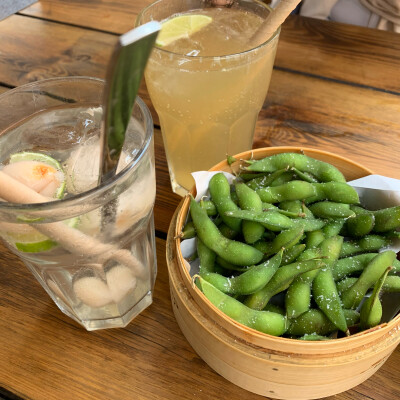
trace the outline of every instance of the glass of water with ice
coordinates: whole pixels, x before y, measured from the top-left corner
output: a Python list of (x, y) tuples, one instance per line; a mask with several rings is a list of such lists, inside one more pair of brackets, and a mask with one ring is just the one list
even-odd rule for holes
[(152, 118), (145, 104), (137, 97), (127, 131), (116, 175), (105, 183), (99, 184), (102, 135), (102, 105), (104, 81), (95, 78), (71, 77), (44, 80), (13, 89), (0, 96), (0, 208), (0, 236), (11, 251), (19, 256), (61, 310), (89, 330), (125, 326), (139, 313), (151, 304), (156, 272), (156, 263), (153, 210), (156, 193)]

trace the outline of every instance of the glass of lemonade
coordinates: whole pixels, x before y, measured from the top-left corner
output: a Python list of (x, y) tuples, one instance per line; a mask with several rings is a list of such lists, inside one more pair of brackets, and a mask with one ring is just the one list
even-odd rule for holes
[[(270, 81), (280, 29), (269, 40), (252, 49), (248, 42), (271, 11), (268, 6), (258, 0), (236, 0), (228, 6), (213, 6), (212, 1), (196, 0), (185, 1), (177, 0), (159, 0), (143, 10), (137, 20), (137, 26), (153, 20), (161, 21), (163, 25), (160, 36), (167, 25), (168, 29), (177, 33), (178, 38), (158, 43), (152, 53), (145, 72), (146, 84), (153, 104), (159, 117), (169, 169), (173, 191), (184, 196), (194, 183), (191, 172), (208, 169), (213, 165), (223, 160), (227, 156), (251, 149), (256, 121), (266, 96)], [(189, 33), (179, 36), (179, 32), (186, 29)]]
[[(45, 80), (23, 86), (9, 91), (0, 96), (0, 197), (5, 201), (0, 201), (0, 236), (9, 249), (20, 257), (61, 310), (89, 330), (125, 326), (140, 312), (151, 304), (156, 271), (156, 263), (153, 212), (155, 197), (155, 175), (152, 118), (145, 104), (137, 97), (127, 131), (116, 176), (99, 185), (102, 135), (102, 106), (104, 81), (94, 78), (72, 77)], [(20, 195), (26, 197), (21, 201), (16, 201)]]

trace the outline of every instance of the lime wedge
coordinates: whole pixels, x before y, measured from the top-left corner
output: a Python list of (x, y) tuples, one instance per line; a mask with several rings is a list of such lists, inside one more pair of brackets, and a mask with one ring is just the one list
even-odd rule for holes
[[(39, 232), (31, 226), (24, 224), (0, 223), (1, 235), (7, 242), (16, 247), (19, 251), (24, 252), (35, 253), (47, 251), (57, 246), (57, 242), (51, 240), (46, 236)], [(79, 217), (75, 217), (64, 221), (64, 224), (69, 227), (75, 227), (79, 224)]]
[[(31, 161), (42, 164), (53, 169), (53, 171), (56, 170), (60, 179), (59, 184), (55, 189), (53, 195), (54, 198), (60, 199), (63, 197), (65, 189), (65, 178), (63, 170), (61, 165), (58, 161), (51, 157), (47, 155), (42, 153), (30, 152), (20, 152), (10, 156), (9, 164), (7, 165), (15, 164), (19, 162), (26, 162)], [(7, 173), (7, 167), (3, 171)]]
[(183, 38), (187, 38), (194, 33), (198, 31), (208, 25), (212, 21), (211, 17), (204, 15), (199, 15), (193, 14), (191, 15), (182, 15), (171, 18), (162, 23), (161, 31), (158, 36), (156, 41), (156, 45), (161, 46), (165, 46), (173, 42), (178, 39)]

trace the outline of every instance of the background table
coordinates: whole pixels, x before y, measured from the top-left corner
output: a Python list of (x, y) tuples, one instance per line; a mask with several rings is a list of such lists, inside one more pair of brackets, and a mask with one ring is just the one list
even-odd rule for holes
[[(125, 329), (87, 332), (59, 311), (34, 278), (15, 256), (3, 247), (0, 248), (0, 396), (11, 399), (153, 399), (207, 399), (254, 400), (263, 398), (236, 387), (215, 373), (196, 355), (181, 333), (171, 310), (165, 252), (165, 240), (169, 222), (180, 198), (171, 192), (167, 167), (158, 121), (143, 84), (140, 94), (152, 110), (155, 123), (155, 142), (157, 177), (157, 193), (155, 209), (158, 267), (154, 303)], [(257, 124), (254, 147), (296, 145), (332, 151), (361, 163), (380, 174), (400, 179), (400, 35), (379, 31), (292, 16), (283, 27), (269, 93)], [(0, 93), (22, 84), (49, 77), (79, 75), (104, 77), (107, 63), (117, 36), (133, 27), (136, 15), (151, 0), (68, 0), (43, 0), (0, 22)], [(334, 396), (328, 400), (392, 400), (400, 398), (400, 348), (398, 348), (380, 370), (369, 380), (348, 392)]]

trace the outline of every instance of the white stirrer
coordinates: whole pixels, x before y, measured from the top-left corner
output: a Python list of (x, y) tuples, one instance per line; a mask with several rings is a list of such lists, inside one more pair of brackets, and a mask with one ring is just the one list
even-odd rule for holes
[(293, 10), (294, 10), (301, 0), (280, 0), (280, 1), (256, 32), (252, 37), (250, 41), (251, 46), (255, 47), (267, 41), (276, 31), (282, 24)]

